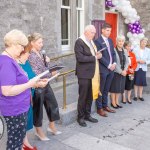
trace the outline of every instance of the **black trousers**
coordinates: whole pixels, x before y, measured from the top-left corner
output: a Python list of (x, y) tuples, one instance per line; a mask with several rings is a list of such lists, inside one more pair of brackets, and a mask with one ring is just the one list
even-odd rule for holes
[(84, 119), (85, 117), (89, 117), (91, 112), (92, 100), (93, 100), (92, 91), (92, 83), (91, 79), (80, 79), (79, 77), (78, 81), (79, 87), (79, 93), (78, 104), (77, 108), (78, 106), (77, 110), (78, 108), (78, 119), (82, 119), (80, 118)]
[(33, 98), (33, 122), (34, 126), (39, 127), (43, 126), (42, 125), (43, 115), (43, 104), (44, 104), (48, 118), (50, 122), (55, 121), (60, 119), (59, 112), (59, 108), (54, 94), (52, 89), (49, 84), (47, 86), (43, 88), (39, 88), (35, 89), (35, 92)]

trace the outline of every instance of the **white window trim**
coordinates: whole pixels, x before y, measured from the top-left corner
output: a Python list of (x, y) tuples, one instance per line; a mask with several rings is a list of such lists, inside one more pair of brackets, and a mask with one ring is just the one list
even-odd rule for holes
[[(81, 32), (80, 34), (84, 31), (84, 24), (85, 24), (85, 21), (84, 21), (84, 0), (82, 0), (82, 8), (81, 7), (76, 7), (76, 11), (77, 11), (77, 33), (78, 33), (78, 11), (80, 11), (81, 16), (80, 17), (83, 18), (80, 20), (81, 22), (80, 22), (81, 24), (80, 24), (80, 32)], [(78, 36), (78, 35), (77, 36)], [(78, 37), (77, 38), (78, 38)]]
[[(62, 51), (70, 50), (70, 28), (71, 30), (70, 26), (71, 20), (70, 16), (71, 14), (70, 15), (71, 11), (71, 7), (70, 6), (66, 6), (62, 5), (62, 0), (61, 1), (61, 9), (67, 9), (68, 11), (68, 45), (62, 45), (61, 43)], [(62, 43), (62, 38), (61, 41)]]

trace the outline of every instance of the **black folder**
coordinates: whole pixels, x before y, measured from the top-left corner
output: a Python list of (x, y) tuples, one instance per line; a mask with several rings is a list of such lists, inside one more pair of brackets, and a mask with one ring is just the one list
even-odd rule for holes
[(66, 66), (59, 65), (55, 65), (49, 68), (50, 73), (51, 72), (60, 70), (64, 68)]

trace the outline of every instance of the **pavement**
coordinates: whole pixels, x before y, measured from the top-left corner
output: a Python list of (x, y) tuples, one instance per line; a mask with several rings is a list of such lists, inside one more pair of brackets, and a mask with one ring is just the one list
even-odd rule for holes
[[(32, 145), (36, 145), (39, 150), (150, 150), (150, 102), (149, 85), (145, 90), (143, 97), (145, 98), (145, 102), (139, 101), (135, 101), (131, 104), (122, 104), (123, 108), (118, 109), (115, 114), (109, 113), (107, 118), (101, 117), (95, 113), (91, 115), (98, 119), (99, 123), (93, 123), (87, 122), (88, 127), (80, 127), (77, 122), (66, 126), (59, 124), (56, 125), (59, 131), (63, 131), (61, 135), (54, 136), (46, 132), (46, 130), (48, 123), (47, 118), (44, 112), (43, 130), (51, 140), (46, 142), (41, 141), (35, 137), (34, 133), (35, 133), (34, 129), (29, 132), (28, 136)], [(67, 102), (70, 103), (77, 101), (78, 96), (77, 91), (77, 84), (75, 83), (68, 86), (67, 94), (70, 100)], [(62, 89), (54, 87), (54, 91), (59, 103), (60, 107), (62, 107)], [(6, 131), (4, 135), (0, 142), (0, 150), (6, 150)]]

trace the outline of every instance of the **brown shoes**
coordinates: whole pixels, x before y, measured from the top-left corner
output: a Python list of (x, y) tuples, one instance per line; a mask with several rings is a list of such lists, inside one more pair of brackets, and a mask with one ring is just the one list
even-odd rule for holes
[(97, 111), (97, 115), (98, 113), (99, 115), (104, 117), (108, 117), (108, 116), (104, 110), (102, 109), (98, 109)]
[(111, 109), (107, 106), (108, 107), (104, 107), (103, 110), (111, 113), (115, 113), (116, 111)]

